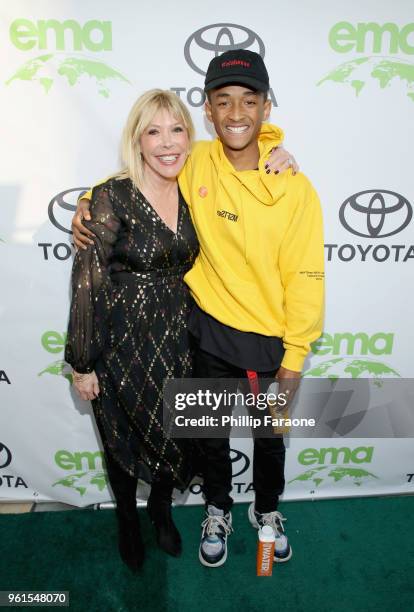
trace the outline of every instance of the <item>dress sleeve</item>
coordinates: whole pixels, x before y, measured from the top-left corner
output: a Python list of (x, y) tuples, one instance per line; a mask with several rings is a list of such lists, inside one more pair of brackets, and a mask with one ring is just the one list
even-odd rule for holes
[(72, 272), (72, 297), (65, 355), (65, 359), (77, 372), (86, 373), (93, 371), (95, 362), (102, 351), (105, 341), (108, 318), (112, 304), (112, 290), (109, 269), (112, 257), (113, 248), (121, 222), (114, 212), (108, 184), (95, 187), (92, 194), (91, 211), (92, 221), (84, 223), (93, 233), (94, 245), (89, 246), (86, 250), (81, 249), (77, 251), (74, 261)]

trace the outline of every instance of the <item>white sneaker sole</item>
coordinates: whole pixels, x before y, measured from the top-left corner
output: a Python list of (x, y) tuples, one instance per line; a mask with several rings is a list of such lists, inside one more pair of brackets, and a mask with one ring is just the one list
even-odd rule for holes
[[(259, 529), (260, 529), (260, 526), (256, 518), (254, 511), (254, 502), (253, 502), (249, 505), (248, 512), (248, 517), (251, 524), (254, 528)], [(286, 557), (282, 558), (276, 557), (274, 554), (274, 562), (277, 563), (282, 563), (286, 562), (291, 559), (292, 555), (292, 549), (289, 543), (289, 553)]]

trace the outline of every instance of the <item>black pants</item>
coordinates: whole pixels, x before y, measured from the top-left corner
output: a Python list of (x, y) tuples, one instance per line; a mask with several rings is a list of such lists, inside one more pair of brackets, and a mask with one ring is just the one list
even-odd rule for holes
[[(255, 509), (261, 513), (270, 512), (276, 510), (279, 498), (284, 489), (285, 481), (284, 475), (285, 455), (285, 448), (282, 436), (270, 438), (254, 438), (253, 475), (253, 484), (255, 491)], [(207, 504), (211, 503), (227, 512), (231, 509), (233, 501), (230, 495), (232, 487), (232, 470), (229, 441), (228, 437), (217, 439), (198, 439), (203, 453), (204, 492)], [(195, 370), (194, 377), (199, 378), (225, 378), (246, 379), (246, 371), (231, 364), (197, 347), (195, 361)], [(274, 378), (276, 370), (268, 372), (258, 372), (258, 378)]]

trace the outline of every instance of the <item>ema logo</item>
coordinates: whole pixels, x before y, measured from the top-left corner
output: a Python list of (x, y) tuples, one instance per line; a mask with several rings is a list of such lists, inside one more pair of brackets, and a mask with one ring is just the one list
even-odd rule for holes
[[(54, 331), (45, 331), (41, 338), (42, 347), (49, 353), (54, 354), (58, 354), (63, 352), (66, 344), (66, 333), (61, 333)], [(72, 385), (72, 369), (64, 360), (61, 359), (54, 361), (38, 374), (39, 377), (47, 373), (52, 375), (64, 377)]]
[[(16, 19), (11, 23), (9, 32), (11, 43), (19, 50), (25, 52), (35, 49), (59, 51), (59, 53), (48, 53), (37, 56), (24, 63), (7, 81), (6, 86), (16, 81), (31, 82), (38, 83), (47, 94), (54, 84), (62, 79), (71, 87), (80, 84), (84, 78), (91, 79), (95, 85), (97, 93), (107, 99), (110, 94), (110, 85), (114, 82), (130, 83), (125, 76), (105, 63), (78, 52), (85, 49), (91, 52), (105, 52), (112, 50), (112, 26), (110, 21), (91, 20), (82, 25), (76, 21), (71, 19), (61, 22), (53, 19), (34, 21), (27, 19)], [(65, 53), (69, 48), (71, 53)]]
[[(72, 235), (71, 227), (71, 223), (73, 215), (76, 210), (76, 206), (78, 199), (90, 188), (86, 187), (79, 187), (65, 190), (52, 198), (48, 206), (48, 213), (49, 219), (53, 226), (65, 234)], [(54, 259), (60, 261), (65, 261), (71, 258), (73, 251), (73, 245), (64, 242), (56, 243), (37, 243), (42, 250), (43, 260), (49, 260)]]
[(321, 355), (331, 354), (336, 355), (342, 354), (351, 355), (357, 354), (362, 355), (372, 354), (377, 355), (388, 355), (392, 354), (394, 339), (394, 334), (381, 332), (375, 334), (371, 336), (362, 332), (354, 334), (348, 333), (339, 333), (333, 334), (325, 333), (316, 341), (311, 345), (311, 349), (314, 354)]
[(363, 446), (352, 449), (347, 447), (336, 448), (334, 447), (317, 449), (315, 448), (308, 448), (301, 451), (298, 456), (298, 461), (301, 465), (308, 466), (312, 465), (313, 467), (300, 474), (288, 482), (291, 484), (297, 482), (301, 483), (306, 482), (310, 482), (312, 487), (311, 494), (315, 492), (313, 487), (320, 487), (326, 483), (329, 485), (341, 483), (346, 485), (350, 483), (359, 487), (379, 477), (361, 467), (361, 464), (371, 464), (375, 447), (361, 447)]
[[(396, 192), (383, 189), (369, 189), (350, 195), (341, 205), (339, 211), (339, 219), (342, 226), (351, 234), (369, 239), (386, 238), (401, 233), (411, 222), (413, 214), (413, 208), (408, 199)], [(355, 260), (363, 262), (370, 261), (381, 263), (390, 260), (396, 262), (405, 263), (414, 257), (414, 245), (398, 244), (369, 244), (325, 244), (328, 262), (336, 258), (345, 263)]]
[[(211, 60), (225, 52), (231, 50), (245, 49), (257, 52), (264, 58), (265, 54), (265, 45), (257, 33), (242, 25), (227, 23), (206, 25), (191, 34), (184, 45), (184, 56), (187, 63), (196, 73), (204, 77)], [(180, 97), (184, 92), (188, 104), (193, 107), (202, 107), (205, 101), (204, 88), (199, 86), (188, 89), (184, 87), (169, 87)], [(274, 107), (277, 103), (273, 90), (269, 89), (269, 96)]]
[(63, 486), (77, 491), (82, 496), (86, 494), (89, 488), (95, 487), (100, 493), (107, 487), (107, 480), (103, 452), (99, 451), (93, 452), (72, 452), (65, 450), (58, 450), (55, 455), (55, 462), (58, 467), (63, 470), (72, 472), (71, 474), (67, 474), (62, 478), (56, 481), (52, 486)]
[(318, 415), (317, 420), (320, 427), (318, 433), (320, 438), (341, 437), (363, 438), (370, 437), (404, 437), (409, 429), (407, 425), (401, 426), (405, 418), (409, 423), (411, 407), (406, 398), (411, 396), (413, 389), (412, 381), (402, 379), (399, 373), (381, 357), (393, 355), (394, 341), (394, 333), (379, 332), (372, 335), (362, 332), (356, 333), (324, 333), (318, 341), (312, 343), (311, 348), (315, 357), (331, 357), (319, 361), (303, 374), (304, 380), (321, 379), (309, 383), (308, 389), (316, 390), (310, 402), (315, 401), (314, 412)]
[[(394, 334), (380, 332), (370, 336), (364, 332), (353, 333), (339, 333), (333, 334), (325, 333), (315, 342), (310, 346), (314, 355), (324, 356), (330, 354), (334, 356), (341, 355), (343, 357), (335, 357), (327, 361), (322, 361), (316, 366), (304, 372), (303, 376), (317, 378), (328, 378), (334, 381), (344, 378), (374, 378), (379, 385), (378, 379), (385, 378), (395, 378), (400, 376), (397, 371), (381, 361), (365, 358), (366, 355), (391, 355), (393, 350)], [(353, 359), (349, 356), (358, 356)]]
[(335, 24), (329, 34), (329, 44), (334, 52), (344, 54), (352, 52), (369, 54), (340, 64), (316, 84), (320, 85), (327, 82), (347, 85), (353, 88), (357, 97), (369, 81), (375, 81), (382, 90), (394, 83), (401, 87), (405, 86), (407, 96), (414, 101), (414, 63), (392, 56), (396, 54), (414, 55), (414, 46), (411, 42), (414, 31), (414, 23), (409, 23), (401, 28), (395, 23), (388, 22), (382, 25), (374, 22), (353, 24), (349, 22), (343, 21)]

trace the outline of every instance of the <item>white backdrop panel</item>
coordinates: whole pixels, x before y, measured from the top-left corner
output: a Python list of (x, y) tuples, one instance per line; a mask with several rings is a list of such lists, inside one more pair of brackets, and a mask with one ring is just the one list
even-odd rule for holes
[[(327, 293), (324, 347), (310, 356), (306, 368), (310, 373), (321, 364), (327, 372), (344, 374), (346, 363), (362, 361), (361, 376), (375, 376), (387, 366), (403, 377), (412, 377), (412, 311), (413, 223), (410, 216), (414, 194), (409, 146), (414, 137), (414, 26), (411, 2), (320, 0), (264, 1), (259, 3), (214, 0), (196, 6), (188, 0), (179, 3), (90, 0), (86, 2), (17, 0), (1, 7), (0, 66), (2, 128), (1, 163), (0, 269), (2, 289), (0, 308), (0, 499), (53, 499), (81, 506), (108, 499), (98, 441), (89, 406), (73, 397), (62, 361), (68, 312), (71, 253), (70, 218), (73, 213), (61, 204), (73, 205), (80, 190), (117, 169), (120, 132), (130, 107), (138, 95), (150, 87), (173, 88), (189, 105), (200, 138), (212, 137), (201, 103), (202, 74), (214, 53), (205, 42), (215, 45), (216, 51), (233, 42), (264, 52), (270, 75), (274, 105), (271, 120), (285, 129), (287, 147), (293, 152), (319, 192), (324, 207), (327, 266)], [(288, 445), (285, 499), (413, 492), (414, 452), (411, 440), (295, 440)], [(233, 440), (235, 500), (251, 499), (251, 446), (248, 441)], [(383, 213), (368, 214), (369, 203), (378, 192), (383, 199)], [(353, 196), (369, 190), (358, 213), (352, 209)], [(189, 503), (200, 503), (197, 485), (185, 499)], [(378, 208), (382, 200), (375, 196), (373, 206)]]

